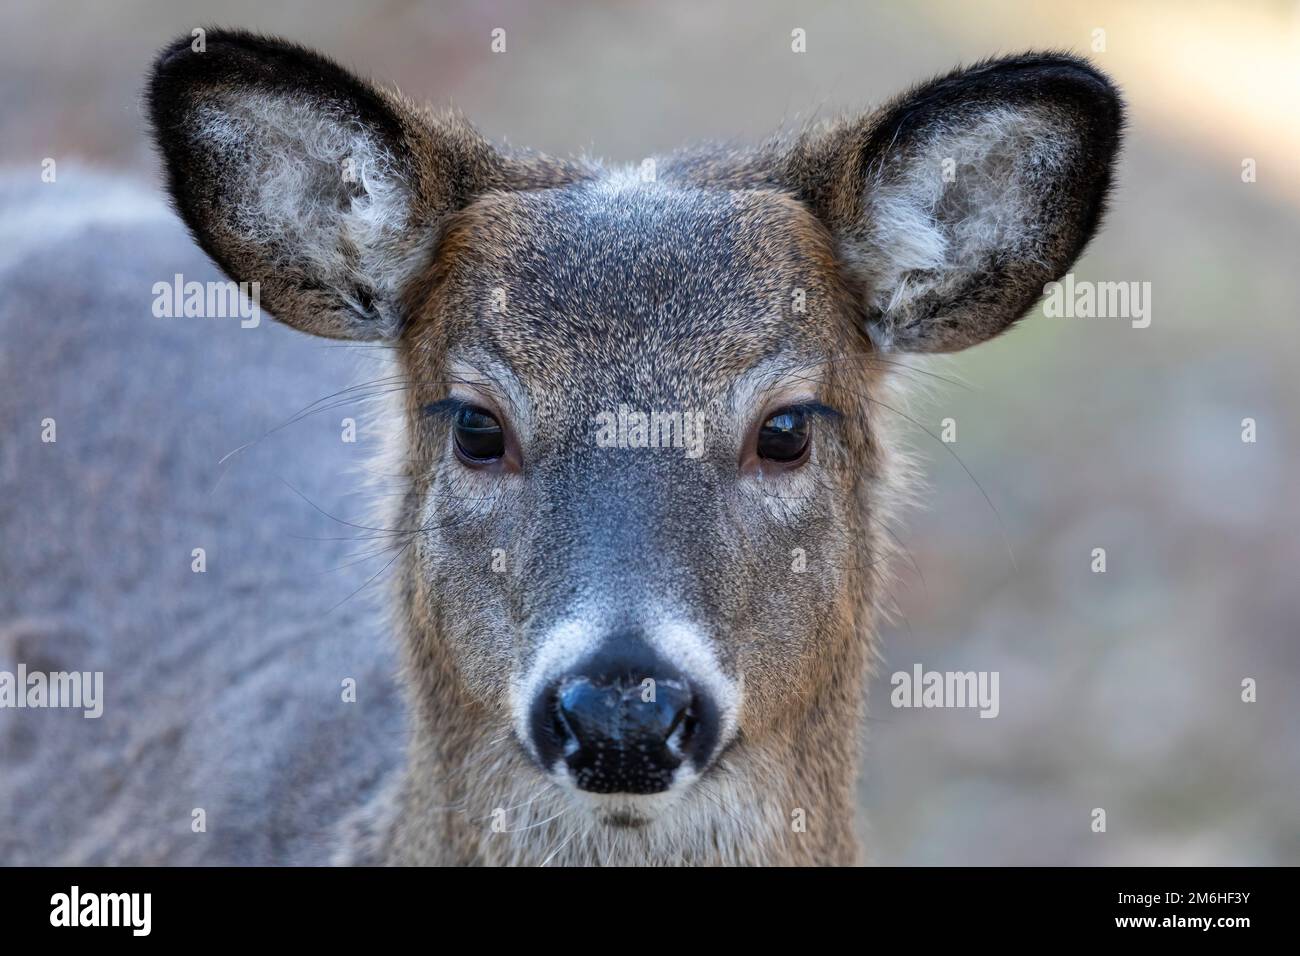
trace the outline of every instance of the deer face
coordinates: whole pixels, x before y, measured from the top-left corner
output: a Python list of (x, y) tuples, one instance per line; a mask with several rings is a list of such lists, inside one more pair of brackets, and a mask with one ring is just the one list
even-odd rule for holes
[(794, 695), (845, 623), (847, 568), (861, 562), (851, 530), (873, 473), (863, 398), (870, 386), (861, 363), (834, 360), (864, 352), (824, 229), (797, 202), (768, 191), (728, 192), (608, 181), (483, 198), (452, 218), (446, 236), (444, 270), (405, 336), (406, 377), (418, 383), (406, 410), (420, 468), (413, 476), (421, 573), (442, 607), (440, 636), (454, 645), (481, 698), (507, 707), (518, 739), (542, 771), (582, 792), (646, 795), (673, 792), (704, 772), (740, 731), (761, 733), (765, 710), (746, 706), (746, 688), (758, 684), (760, 697)]
[[(842, 670), (860, 670), (891, 500), (891, 352), (955, 351), (1003, 331), (1070, 265), (1098, 224), (1118, 137), (1119, 101), (1107, 82), (1080, 61), (1047, 55), (994, 62), (932, 82), (875, 113), (755, 154), (667, 159), (651, 179), (494, 150), (456, 117), (432, 117), (299, 48), (241, 34), (217, 35), (200, 55), (181, 43), (160, 57), (150, 89), (151, 114), (178, 208), (205, 249), (237, 280), (261, 282), (261, 300), (278, 319), (315, 335), (388, 341), (399, 364), (403, 491), (395, 519), (408, 540), (401, 594), (418, 694), (453, 690), (511, 735), (534, 767), (614, 823), (644, 823), (720, 765), (779, 736), (789, 715), (816, 706)], [(421, 671), (430, 641), (448, 649), (453, 675)]]

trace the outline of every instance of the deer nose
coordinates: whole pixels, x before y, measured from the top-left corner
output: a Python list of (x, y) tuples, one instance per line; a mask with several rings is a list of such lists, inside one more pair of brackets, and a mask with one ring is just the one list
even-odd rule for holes
[(556, 705), (557, 730), (562, 742), (565, 762), (578, 788), (599, 793), (653, 793), (668, 789), (694, 735), (697, 719), (692, 710), (692, 695), (684, 680), (644, 678), (643, 682), (599, 682), (582, 677), (570, 679), (558, 689)]
[(549, 767), (562, 760), (572, 782), (580, 789), (595, 793), (652, 794), (670, 789), (679, 766), (689, 761), (702, 768), (717, 736), (717, 712), (706, 695), (693, 690), (687, 678), (648, 654), (627, 656), (601, 655), (555, 682), (543, 696), (533, 736), (544, 761)]

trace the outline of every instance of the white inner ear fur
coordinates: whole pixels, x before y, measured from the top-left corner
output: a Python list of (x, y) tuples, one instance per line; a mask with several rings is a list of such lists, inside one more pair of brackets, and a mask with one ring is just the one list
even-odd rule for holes
[(234, 204), (226, 224), (245, 240), (264, 247), (269, 260), (308, 272), (336, 291), (356, 313), (365, 316), (371, 311), (353, 294), (360, 283), (374, 290), (375, 308), (386, 312), (418, 264), (424, 245), (411, 243), (408, 231), (415, 192), (390, 153), (357, 118), (310, 101), (280, 95), (262, 94), (230, 97), (196, 108), (192, 136), (203, 148), (237, 160), (223, 169), (237, 181), (224, 183), (223, 193)]
[(948, 273), (977, 269), (995, 252), (1034, 258), (1044, 223), (1039, 220), (1039, 200), (1070, 157), (1074, 145), (1060, 124), (1033, 110), (1002, 108), (989, 111), (957, 128), (940, 127), (902, 156), (886, 160), (866, 187), (864, 208), (867, 237), (860, 261), (876, 309), (887, 314), (915, 296), (944, 282)]

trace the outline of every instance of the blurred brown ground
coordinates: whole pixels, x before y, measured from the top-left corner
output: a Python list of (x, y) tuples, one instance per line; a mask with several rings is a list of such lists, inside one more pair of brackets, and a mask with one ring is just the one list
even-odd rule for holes
[[(236, 25), (285, 34), (436, 103), (455, 103), (492, 137), (556, 152), (582, 151), (629, 163), (693, 137), (758, 139), (777, 127), (868, 105), (956, 63), (1028, 48), (1068, 49), (1089, 55), (1124, 87), (1132, 108), (1127, 148), (1109, 226), (1075, 270), (1080, 279), (1151, 282), (1153, 324), (1136, 330), (1125, 321), (1033, 318), (995, 343), (927, 367), (968, 385), (932, 387), (914, 412), (932, 433), (947, 416), (958, 420), (958, 443), (946, 448), (917, 429), (914, 440), (933, 483), (901, 532), (911, 554), (898, 585), (899, 622), (884, 631), (884, 660), (872, 691), (862, 802), (877, 863), (1300, 863), (1300, 375), (1300, 269), (1300, 8), (1294, 3), (722, 3), (322, 3), (188, 2), (44, 3), (8, 0), (0, 14), (0, 164), (38, 172), (45, 156), (154, 175), (137, 99), (143, 71), (157, 46), (197, 25)], [(918, 661), (928, 668), (1000, 671), (1001, 716), (983, 721), (972, 711), (891, 710), (887, 676)], [(1089, 832), (1091, 808), (1107, 808), (1108, 833)], [(1259, 680), (1259, 703), (1240, 702), (1242, 678)], [(1092, 548), (1108, 549), (1108, 573), (1089, 572)], [(507, 29), (508, 53), (489, 52), (490, 31)], [(790, 53), (790, 30), (807, 30), (808, 53)], [(1240, 442), (1242, 418), (1258, 420), (1258, 443)], [(1257, 160), (1258, 182), (1242, 183), (1242, 159)], [(957, 453), (997, 507), (996, 515), (951, 452)], [(1096, 28), (1105, 30), (1105, 51), (1092, 52)]]

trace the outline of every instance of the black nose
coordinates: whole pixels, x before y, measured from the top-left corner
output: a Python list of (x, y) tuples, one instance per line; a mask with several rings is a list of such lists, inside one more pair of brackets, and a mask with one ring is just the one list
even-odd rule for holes
[(544, 764), (550, 769), (562, 759), (576, 787), (590, 792), (650, 794), (670, 788), (676, 769), (688, 760), (701, 770), (716, 740), (718, 723), (714, 706), (706, 695), (692, 689), (686, 677), (667, 666), (641, 645), (614, 647), (610, 652), (598, 654), (551, 685), (534, 705), (534, 738)]

